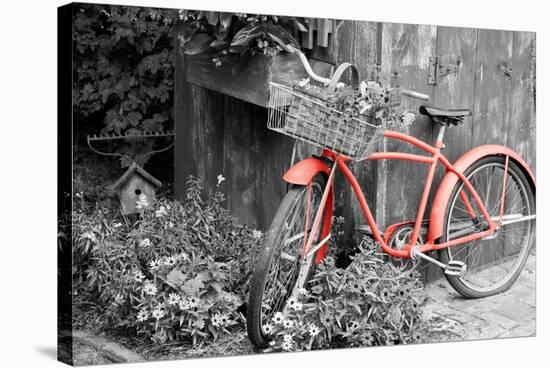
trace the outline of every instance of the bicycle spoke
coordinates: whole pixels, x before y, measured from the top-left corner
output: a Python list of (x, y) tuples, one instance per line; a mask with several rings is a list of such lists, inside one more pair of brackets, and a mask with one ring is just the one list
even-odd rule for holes
[[(448, 259), (463, 261), (467, 266), (466, 273), (459, 278), (471, 289), (481, 291), (494, 289), (506, 282), (520, 265), (523, 255), (527, 248), (531, 227), (530, 220), (505, 224), (492, 235), (457, 246), (447, 248)], [(531, 214), (525, 188), (515, 173), (510, 170), (505, 171), (504, 164), (491, 163), (477, 169), (469, 175), (468, 179), (476, 192), (481, 193), (484, 206), (496, 225), (502, 221), (506, 221), (506, 216), (512, 220), (516, 216), (527, 216)], [(447, 224), (447, 241), (486, 230), (487, 226), (482, 216), (477, 224), (470, 220), (470, 212), (466, 209), (462, 199), (458, 200), (458, 193), (465, 188), (461, 186), (455, 196)], [(503, 204), (504, 208), (502, 220), (499, 216)], [(506, 189), (502, 185), (506, 174)], [(472, 195), (467, 192), (467, 199), (471, 199)], [(473, 205), (477, 208), (477, 204), (472, 200)]]
[[(306, 230), (306, 215), (310, 218), (314, 218), (320, 203), (321, 189), (318, 185), (315, 189), (315, 196), (312, 197), (312, 203), (308, 206), (308, 189), (304, 189), (299, 195), (295, 202), (292, 206), (283, 222), (281, 231), (273, 243), (277, 247), (274, 251), (267, 275), (262, 302), (262, 324), (267, 323), (276, 311), (280, 311), (284, 308), (286, 301), (290, 295), (300, 271), (301, 259), (300, 254), (302, 247), (302, 240), (308, 236), (313, 224), (310, 220)], [(306, 214), (308, 207), (311, 213)]]

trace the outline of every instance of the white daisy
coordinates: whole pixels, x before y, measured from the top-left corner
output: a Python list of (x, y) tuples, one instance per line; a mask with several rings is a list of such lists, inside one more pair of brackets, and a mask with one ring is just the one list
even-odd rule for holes
[(312, 324), (308, 329), (309, 334), (312, 336), (317, 336), (319, 334), (320, 330), (316, 325)]
[(293, 336), (290, 334), (284, 334), (283, 336), (283, 340), (286, 342), (291, 342), (292, 344), (293, 340)]
[(178, 304), (180, 310), (185, 311), (189, 309), (190, 308), (188, 300), (181, 300)]
[(221, 322), (219, 318), (217, 313), (216, 315), (215, 315), (211, 318), (211, 322), (214, 327), (220, 327), (221, 323)]
[(199, 330), (204, 328), (205, 324), (203, 319), (198, 319), (200, 320), (195, 321), (192, 323), (193, 327), (198, 328)]
[(142, 271), (135, 271), (133, 276), (135, 281), (138, 282), (142, 282), (145, 278), (145, 276)]
[(271, 324), (269, 323), (267, 323), (262, 326), (264, 333), (268, 335), (272, 333), (274, 329), (274, 326)]
[(158, 271), (161, 265), (161, 261), (158, 259), (154, 260), (149, 262), (149, 268), (153, 271)]
[(292, 297), (288, 299), (286, 304), (287, 304), (288, 307), (293, 308), (294, 308), (294, 307), (298, 302), (296, 298), (294, 297)]
[(165, 265), (170, 267), (175, 265), (177, 261), (176, 261), (175, 257), (171, 256), (166, 258), (165, 257), (164, 263)]
[(150, 282), (146, 282), (143, 286), (143, 290), (145, 293), (145, 294), (153, 296), (156, 295), (158, 290), (157, 289), (156, 285)]
[(143, 322), (149, 318), (149, 313), (145, 310), (143, 309), (138, 312), (137, 319), (139, 322)]
[(300, 295), (304, 296), (308, 295), (308, 290), (305, 288), (302, 287), (297, 290)]
[(168, 303), (170, 305), (174, 305), (179, 304), (179, 303), (181, 300), (181, 296), (175, 293), (171, 293), (169, 294)]
[(272, 320), (275, 324), (279, 324), (283, 323), (284, 319), (284, 315), (280, 312), (276, 312), (272, 318)]
[(292, 345), (293, 345), (291, 341), (283, 341), (282, 345), (281, 343), (281, 348), (285, 351), (290, 351), (292, 349)]
[(223, 314), (219, 314), (218, 318), (221, 326), (226, 326), (228, 324), (229, 320), (229, 316), (227, 314), (221, 313)]
[(188, 298), (187, 301), (189, 308), (194, 308), (198, 306), (199, 302), (200, 301), (196, 298), (192, 297), (190, 298)]
[(166, 312), (161, 308), (157, 307), (153, 310), (152, 315), (152, 317), (156, 318), (158, 320), (162, 318), (166, 315)]
[(287, 328), (292, 328), (293, 326), (293, 322), (290, 320), (289, 319), (285, 319), (283, 322), (283, 327), (289, 329)]
[(296, 311), (301, 311), (303, 308), (303, 304), (301, 302), (297, 302), (291, 307)]
[(219, 186), (222, 182), (226, 180), (225, 176), (224, 178), (222, 174), (219, 174), (217, 177), (217, 183), (218, 181), (217, 185)]

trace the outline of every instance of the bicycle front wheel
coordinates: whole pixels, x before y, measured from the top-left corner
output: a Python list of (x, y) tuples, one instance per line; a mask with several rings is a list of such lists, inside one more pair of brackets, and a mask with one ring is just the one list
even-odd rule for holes
[[(528, 257), (535, 230), (535, 194), (524, 172), (513, 160), (508, 161), (508, 170), (505, 169), (505, 158), (501, 156), (488, 156), (476, 162), (465, 171), (466, 176), (482, 200), (493, 222), (502, 224), (500, 228), (491, 236), (441, 250), (439, 254), (442, 262), (461, 261), (467, 266), (465, 273), (460, 276), (444, 275), (456, 291), (468, 298), (480, 298), (503, 292), (510, 288), (519, 276)], [(469, 193), (461, 181), (455, 187), (447, 206), (443, 242), (455, 239), (462, 236), (486, 230), (488, 226), (473, 198)], [(504, 198), (503, 216), (500, 218), (503, 194)]]
[[(309, 186), (295, 186), (287, 193), (277, 212), (265, 237), (263, 246), (260, 252), (251, 282), (251, 286), (247, 308), (247, 332), (252, 343), (257, 346), (263, 346), (267, 341), (268, 337), (264, 330), (264, 326), (269, 323), (276, 312), (283, 311), (288, 299), (298, 288), (305, 287), (313, 271), (315, 254), (305, 258), (301, 257), (300, 253), (305, 240), (312, 228), (315, 216), (319, 208), (325, 184), (324, 178), (318, 174)], [(315, 242), (318, 242), (319, 234)]]

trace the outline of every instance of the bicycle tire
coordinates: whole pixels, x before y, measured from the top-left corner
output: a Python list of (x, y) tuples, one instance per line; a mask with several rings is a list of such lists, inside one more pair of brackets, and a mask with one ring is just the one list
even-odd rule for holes
[[(439, 250), (440, 260), (446, 264), (458, 257), (459, 252), (466, 250), (468, 257), (471, 251), (475, 259), (476, 248), (478, 253), (478, 266), (475, 260), (468, 261), (475, 267), (479, 267), (476, 280), (470, 275), (471, 280), (467, 279), (467, 275), (455, 276), (444, 274), (450, 284), (458, 293), (467, 298), (482, 298), (501, 293), (509, 289), (515, 282), (523, 269), (533, 243), (536, 222), (530, 220), (525, 222), (528, 226), (526, 238), (522, 240), (524, 242), (510, 271), (500, 280), (492, 285), (488, 285), (496, 276), (489, 276), (492, 266), (495, 274), (505, 269), (506, 247), (516, 240), (507, 233), (508, 229), (503, 226), (495, 238), (481, 239), (457, 246)], [(516, 186), (522, 193), (526, 208), (521, 210), (527, 215), (535, 214), (535, 193), (525, 173), (513, 160), (509, 160), (508, 166), (507, 187), (505, 194), (505, 204), (509, 195), (510, 187)], [(481, 184), (476, 179), (475, 174), (482, 176), (483, 170), (492, 168), (494, 173), (497, 168), (504, 173), (505, 157), (493, 155), (482, 158), (475, 162), (465, 171), (465, 175), (480, 195)], [(453, 212), (453, 208), (458, 209), (457, 199), (463, 186), (463, 182), (458, 182), (453, 189), (446, 208), (443, 235), (439, 242), (446, 242), (451, 238), (450, 231)], [(491, 185), (488, 184), (486, 199), (482, 198), (490, 216), (498, 215), (499, 205), (489, 204), (491, 195)], [(489, 250), (493, 253), (493, 249), (503, 253), (503, 257), (484, 264), (483, 257)], [(491, 177), (488, 183), (500, 181), (502, 177), (495, 180)], [(495, 199), (498, 199), (502, 192), (495, 191)], [(502, 248), (496, 248), (493, 244), (501, 244)], [(486, 249), (480, 249), (481, 245), (486, 245)], [(490, 245), (484, 244), (488, 239)], [(467, 267), (466, 273), (470, 272)]]
[[(293, 186), (285, 196), (277, 211), (268, 231), (265, 236), (264, 242), (257, 259), (257, 263), (252, 277), (247, 309), (247, 330), (249, 338), (254, 345), (258, 347), (264, 346), (268, 340), (268, 336), (264, 333), (262, 327), (270, 316), (264, 316), (262, 310), (262, 306), (266, 304), (264, 300), (268, 275), (275, 261), (281, 260), (282, 254), (278, 253), (282, 240), (281, 236), (287, 226), (286, 222), (305, 195), (309, 186)], [(325, 178), (321, 175), (317, 175), (313, 180), (311, 184), (312, 192), (319, 196), (319, 202), (325, 187)], [(292, 279), (294, 272), (287, 282), (290, 284), (287, 287), (287, 296), (283, 295), (282, 306), (286, 303), (286, 300), (295, 288), (296, 279)], [(311, 277), (315, 268), (315, 263), (312, 261), (304, 267), (308, 267), (304, 285)], [(294, 250), (299, 258), (301, 248), (301, 244), (299, 241)], [(304, 265), (300, 264), (298, 269), (298, 273), (303, 272)], [(281, 301), (277, 299), (275, 307), (281, 307)], [(314, 217), (318, 206), (311, 209)], [(316, 242), (320, 236), (318, 234)], [(284, 240), (288, 240), (288, 235)], [(272, 313), (277, 312), (273, 309)], [(315, 258), (316, 252), (312, 258)], [(309, 221), (313, 222), (313, 218)]]

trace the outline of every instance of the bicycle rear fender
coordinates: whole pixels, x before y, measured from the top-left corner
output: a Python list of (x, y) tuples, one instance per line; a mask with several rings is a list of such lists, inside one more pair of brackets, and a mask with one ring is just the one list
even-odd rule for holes
[[(314, 157), (309, 157), (292, 166), (284, 175), (282, 179), (291, 184), (302, 185), (308, 185), (318, 173), (322, 173), (325, 177), (330, 174), (330, 170), (326, 163), (319, 159)], [(320, 239), (324, 239), (330, 232), (332, 217), (334, 197), (333, 187), (331, 185), (327, 200), (326, 210), (322, 226)], [(317, 252), (315, 260), (315, 264), (319, 264), (324, 258), (327, 250), (327, 244), (324, 244)]]
[[(445, 211), (454, 187), (459, 180), (458, 175), (453, 172), (449, 171), (444, 177), (435, 195), (431, 210), (430, 216), (428, 236), (428, 243), (434, 244), (437, 239), (443, 235), (443, 230), (445, 218)], [(463, 172), (475, 162), (484, 157), (492, 155), (500, 155), (507, 156), (523, 169), (534, 191), (536, 186), (535, 178), (526, 162), (514, 151), (506, 147), (498, 145), (482, 145), (467, 152), (456, 161), (453, 165), (458, 172)]]

